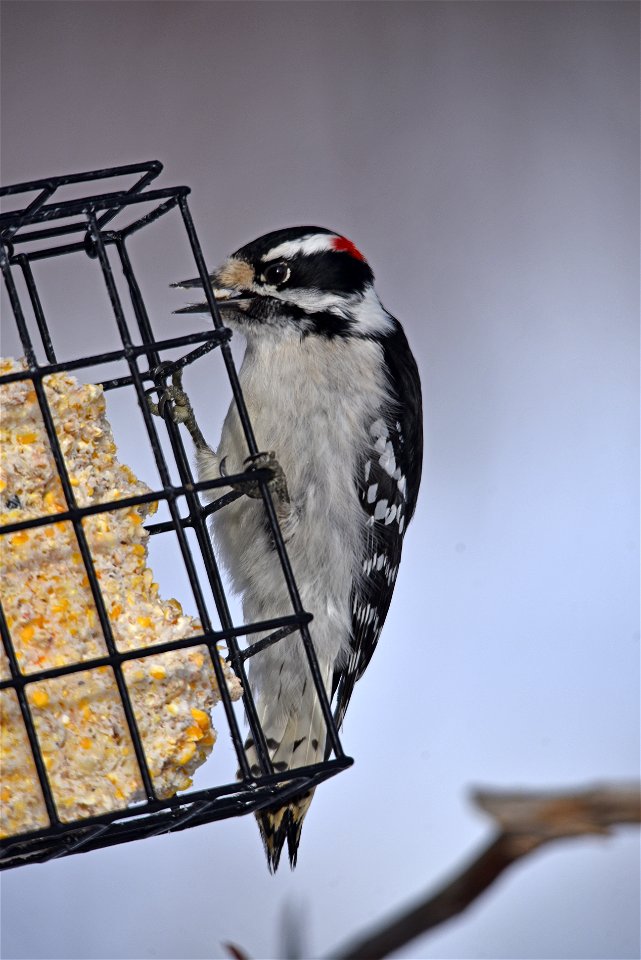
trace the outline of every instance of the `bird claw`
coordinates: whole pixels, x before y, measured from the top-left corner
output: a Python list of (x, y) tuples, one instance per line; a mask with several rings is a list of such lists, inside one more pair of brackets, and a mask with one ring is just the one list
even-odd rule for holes
[[(290, 500), (285, 474), (277, 459), (274, 451), (257, 453), (246, 458), (244, 462), (244, 468), (248, 472), (260, 469), (267, 469), (273, 474), (267, 482), (272, 493), (280, 503), (288, 504)], [(244, 482), (233, 487), (250, 497), (256, 499), (261, 497), (261, 491), (259, 482)]]
[[(159, 398), (157, 403), (153, 401), (150, 395), (151, 391), (147, 391), (147, 403), (152, 414), (164, 418), (168, 414), (175, 424), (184, 424), (188, 430), (197, 448), (204, 448), (208, 446), (197, 423), (191, 403), (187, 394), (183, 388), (182, 381), (183, 371), (179, 367), (171, 375), (171, 385), (167, 384), (159, 393)], [(162, 368), (158, 368), (159, 373)]]
[[(209, 448), (198, 426), (190, 400), (182, 385), (182, 367), (171, 372), (171, 384), (154, 388), (146, 392), (148, 406), (152, 414), (164, 418), (168, 416), (177, 424), (185, 424), (198, 450)], [(246, 458), (243, 465), (246, 472), (264, 469), (270, 470), (271, 476), (267, 481), (268, 486), (280, 505), (288, 505), (290, 501), (285, 474), (277, 459), (274, 451), (257, 453)], [(230, 484), (231, 488), (254, 499), (259, 499), (262, 495), (259, 481), (244, 482), (235, 484)], [(167, 372), (162, 365), (154, 371), (154, 376), (165, 377)], [(159, 398), (157, 404), (151, 397), (152, 390), (158, 390)], [(220, 465), (221, 476), (225, 476), (224, 467), (225, 457)]]

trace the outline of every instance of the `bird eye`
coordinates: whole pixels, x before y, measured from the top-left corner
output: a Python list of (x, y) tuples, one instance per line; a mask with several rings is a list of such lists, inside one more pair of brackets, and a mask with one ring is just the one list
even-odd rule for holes
[(278, 263), (271, 264), (264, 269), (262, 277), (267, 284), (272, 285), (277, 285), (285, 283), (289, 279), (291, 272), (286, 263), (282, 262), (276, 262)]

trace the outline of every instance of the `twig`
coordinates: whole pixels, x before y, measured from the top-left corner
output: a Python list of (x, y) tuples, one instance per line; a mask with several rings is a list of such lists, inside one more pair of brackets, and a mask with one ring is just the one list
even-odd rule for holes
[(244, 950), (244, 949), (231, 942), (223, 942), (222, 947), (232, 960), (250, 960), (249, 955)]
[(396, 918), (334, 955), (336, 960), (379, 960), (428, 930), (459, 914), (487, 889), (508, 866), (545, 843), (563, 838), (608, 833), (613, 826), (641, 823), (641, 795), (638, 785), (619, 786), (611, 785), (568, 793), (534, 792), (527, 791), (506, 793), (483, 790), (473, 792), (474, 803), (495, 820), (499, 831), (490, 843), (459, 875), (436, 894), (428, 897)]

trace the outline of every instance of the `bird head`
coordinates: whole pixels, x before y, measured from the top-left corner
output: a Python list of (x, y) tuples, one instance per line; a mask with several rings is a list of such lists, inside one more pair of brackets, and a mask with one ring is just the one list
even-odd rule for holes
[[(278, 336), (371, 336), (383, 332), (389, 320), (373, 289), (373, 271), (354, 243), (340, 235), (321, 227), (305, 226), (283, 229), (266, 234), (235, 251), (209, 278), (215, 299), (225, 322), (249, 336), (269, 331)], [(208, 313), (207, 303), (196, 303), (180, 309), (176, 313)], [(201, 278), (172, 284), (181, 288), (202, 287)]]

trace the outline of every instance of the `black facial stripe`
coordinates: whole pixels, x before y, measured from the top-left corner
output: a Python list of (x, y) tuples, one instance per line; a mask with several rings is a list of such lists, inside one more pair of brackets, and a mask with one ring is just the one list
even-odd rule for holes
[(299, 327), (302, 336), (315, 335), (331, 338), (350, 335), (353, 325), (350, 320), (329, 311), (319, 311), (315, 312), (307, 311), (295, 304), (268, 296), (261, 296), (255, 298), (245, 316), (250, 319), (271, 324), (277, 323), (292, 324)]
[(350, 335), (353, 325), (350, 320), (329, 311), (322, 311), (311, 313), (300, 311), (303, 315), (302, 321), (301, 325), (305, 324), (303, 331), (303, 336), (313, 334), (331, 339), (335, 337), (346, 337)]

